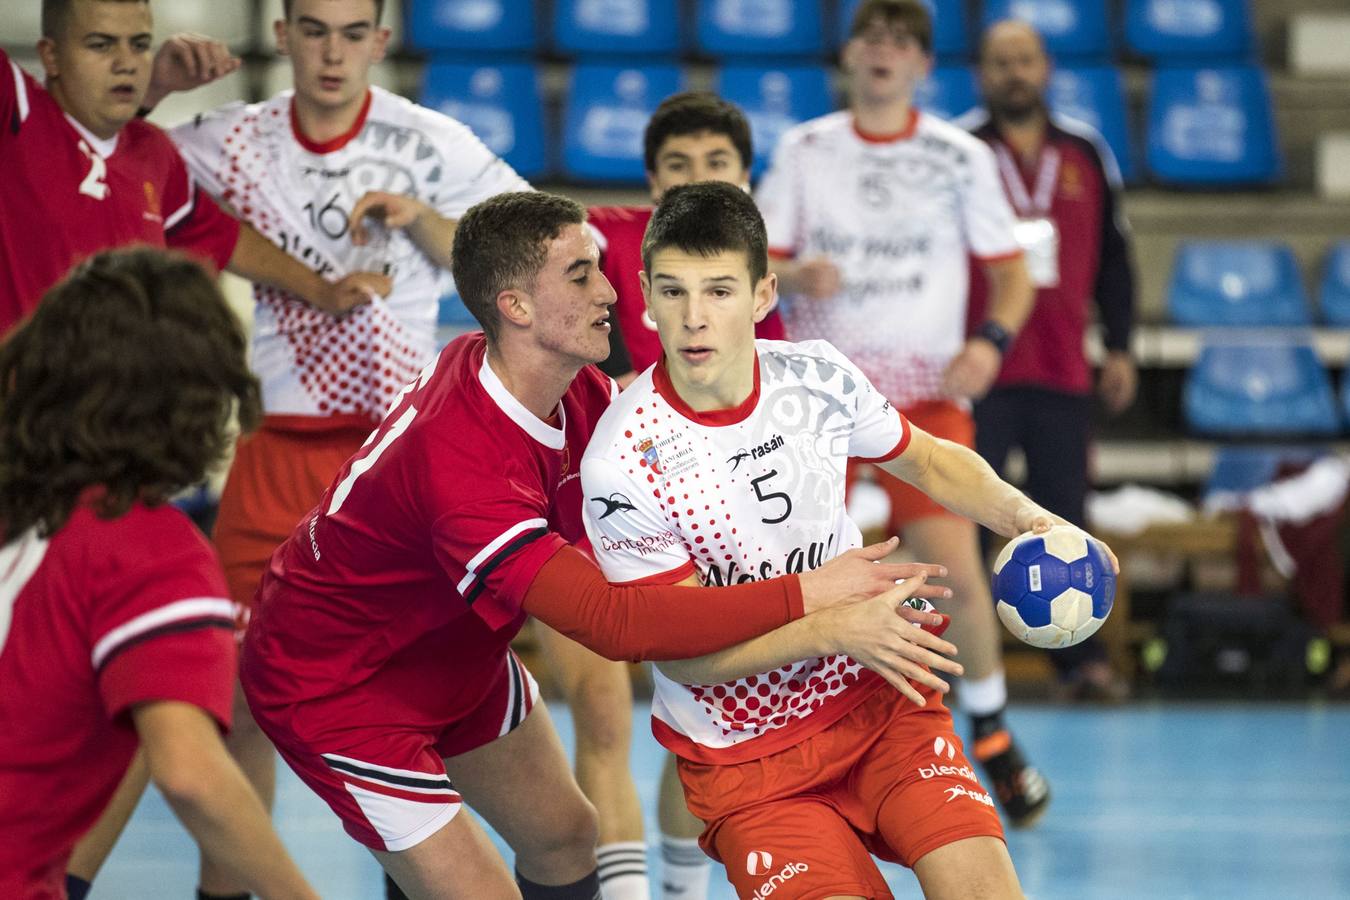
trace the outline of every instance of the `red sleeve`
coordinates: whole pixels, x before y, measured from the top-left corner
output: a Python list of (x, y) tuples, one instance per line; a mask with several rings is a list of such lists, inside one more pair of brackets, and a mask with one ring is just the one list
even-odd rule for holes
[(524, 598), (524, 609), (546, 624), (607, 658), (637, 661), (691, 658), (714, 652), (766, 633), (804, 615), (800, 582), (796, 575), (722, 588), (663, 586), (650, 585), (619, 587), (608, 585), (599, 569), (573, 548), (564, 547), (551, 557), (539, 571)]
[(167, 245), (183, 250), (213, 264), (217, 271), (227, 268), (238, 242), (240, 222), (224, 212), (206, 192), (197, 186), (177, 150), (173, 148), (170, 173), (164, 192), (165, 241)]
[(99, 674), (99, 689), (109, 718), (118, 717), (140, 703), (171, 700), (189, 703), (202, 709), (226, 729), (230, 727), (234, 684), (237, 664), (235, 643), (230, 625), (226, 623), (199, 624), (184, 631), (169, 630), (131, 646), (108, 662)]

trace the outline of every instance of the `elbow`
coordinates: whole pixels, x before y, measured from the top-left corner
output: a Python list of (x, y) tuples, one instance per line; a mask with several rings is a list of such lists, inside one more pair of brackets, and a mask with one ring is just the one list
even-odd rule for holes
[(168, 803), (176, 809), (186, 808), (199, 809), (205, 806), (211, 793), (213, 780), (203, 771), (202, 767), (183, 757), (173, 757), (154, 766), (151, 773), (152, 779)]

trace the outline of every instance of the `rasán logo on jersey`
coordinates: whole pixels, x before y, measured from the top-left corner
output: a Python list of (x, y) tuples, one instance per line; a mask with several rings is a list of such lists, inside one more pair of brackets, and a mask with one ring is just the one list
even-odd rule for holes
[(597, 519), (602, 520), (615, 513), (631, 511), (637, 509), (623, 493), (615, 492), (606, 497), (597, 497), (589, 498), (591, 502), (598, 502), (604, 505), (604, 512), (599, 515)]
[(768, 440), (760, 444), (740, 449), (726, 461), (732, 466), (733, 473), (739, 467), (740, 463), (749, 458), (758, 459), (784, 446), (785, 440), (781, 434), (775, 434)]

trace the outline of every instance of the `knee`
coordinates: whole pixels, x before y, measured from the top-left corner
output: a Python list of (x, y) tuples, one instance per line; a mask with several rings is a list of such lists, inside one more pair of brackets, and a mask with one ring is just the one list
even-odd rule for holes
[(545, 827), (536, 832), (528, 847), (517, 848), (519, 852), (538, 858), (558, 858), (577, 859), (593, 857), (599, 836), (598, 816), (595, 807), (578, 791), (574, 791), (571, 798), (547, 817)]

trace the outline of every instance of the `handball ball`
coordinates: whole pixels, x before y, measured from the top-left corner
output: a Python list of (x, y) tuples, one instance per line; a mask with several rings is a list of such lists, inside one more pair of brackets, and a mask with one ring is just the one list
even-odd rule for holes
[(1105, 621), (1113, 604), (1116, 581), (1108, 555), (1097, 541), (1074, 526), (1057, 525), (1041, 535), (1029, 531), (1008, 542), (994, 564), (993, 591), (998, 617), (1019, 640), (1038, 648), (1063, 648), (1077, 644), (1096, 632)]

